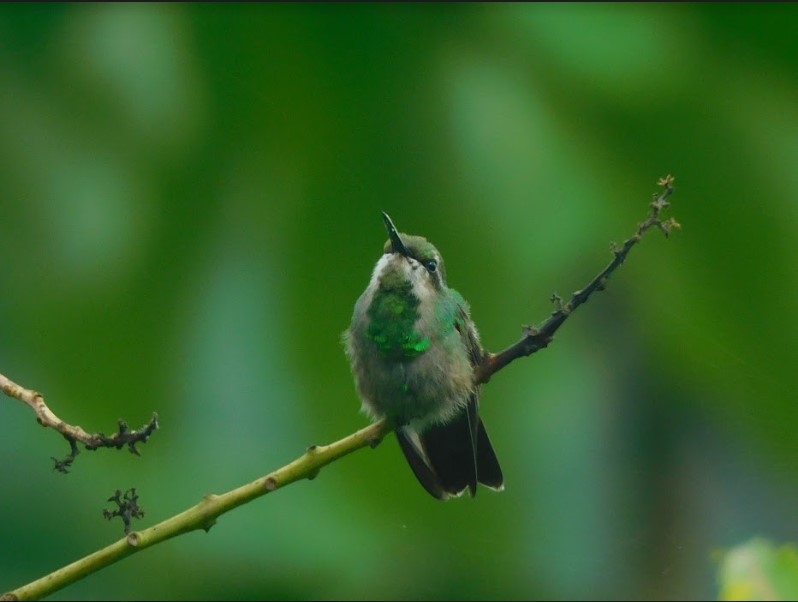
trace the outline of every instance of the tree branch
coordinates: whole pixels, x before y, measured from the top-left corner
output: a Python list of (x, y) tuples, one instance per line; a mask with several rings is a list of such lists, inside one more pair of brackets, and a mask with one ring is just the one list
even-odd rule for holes
[[(372, 424), (340, 440), (325, 446), (312, 446), (301, 456), (289, 464), (257, 480), (221, 495), (208, 495), (196, 505), (148, 529), (132, 532), (122, 539), (48, 575), (1, 596), (0, 600), (30, 600), (40, 598), (56, 591), (127, 556), (181, 534), (201, 529), (207, 531), (213, 526), (219, 516), (255, 499), (302, 479), (313, 479), (323, 467), (340, 458), (366, 446), (374, 447), (394, 428), (383, 420)], [(556, 295), (552, 297), (559, 306), (539, 328), (526, 327), (524, 337), (516, 344), (497, 354), (487, 353), (482, 364), (475, 372), (475, 383), (486, 383), (497, 372), (519, 357), (527, 356), (547, 346), (555, 333), (573, 311), (588, 300), (593, 293), (602, 290), (613, 273), (624, 261), (629, 252), (649, 229), (656, 226), (667, 236), (673, 228), (678, 228), (679, 224), (673, 219), (662, 221), (659, 214), (669, 205), (667, 198), (673, 193), (673, 176), (668, 176), (658, 181), (664, 190), (651, 202), (652, 213), (638, 228), (635, 234), (620, 247), (613, 246), (614, 260), (583, 289), (574, 293), (565, 306)], [(47, 425), (64, 432), (62, 428), (67, 429), (65, 436), (77, 439), (82, 429), (65, 425), (47, 410), (41, 395), (22, 389), (0, 375), (0, 385), (6, 394), (24, 401), (36, 409), (43, 407), (51, 416)]]
[(329, 445), (309, 447), (305, 454), (287, 465), (250, 483), (220, 495), (208, 495), (193, 507), (145, 530), (131, 532), (124, 538), (65, 567), (17, 589), (0, 596), (0, 600), (35, 600), (50, 594), (84, 577), (137, 552), (179, 535), (201, 529), (207, 531), (213, 526), (219, 516), (237, 507), (301, 479), (313, 479), (322, 467), (352, 452), (368, 445), (376, 446), (390, 429), (384, 421), (379, 421)]
[(539, 328), (524, 326), (525, 336), (512, 346), (496, 354), (487, 353), (481, 365), (475, 372), (476, 383), (487, 383), (494, 374), (516, 359), (530, 355), (548, 346), (551, 342), (556, 332), (576, 309), (588, 300), (593, 293), (603, 290), (612, 274), (622, 265), (631, 249), (641, 240), (643, 235), (652, 227), (658, 227), (667, 238), (671, 231), (682, 227), (675, 219), (671, 218), (663, 221), (660, 216), (663, 210), (670, 206), (668, 199), (674, 191), (673, 184), (675, 177), (668, 175), (657, 182), (664, 189), (659, 195), (655, 194), (650, 206), (651, 210), (649, 217), (639, 225), (637, 231), (619, 247), (613, 243), (611, 247), (614, 258), (606, 268), (601, 272), (584, 288), (573, 293), (570, 301), (563, 307), (561, 298), (554, 293), (552, 300), (558, 307)]
[(66, 438), (70, 445), (71, 453), (63, 460), (53, 459), (55, 463), (55, 470), (66, 473), (79, 452), (77, 441), (82, 442), (89, 451), (104, 447), (120, 449), (126, 445), (131, 453), (139, 455), (136, 445), (140, 443), (145, 443), (152, 434), (158, 427), (158, 418), (155, 412), (152, 419), (140, 429), (131, 431), (124, 420), (120, 420), (117, 433), (109, 437), (102, 433), (89, 433), (79, 426), (73, 426), (63, 421), (47, 406), (42, 395), (38, 392), (21, 387), (0, 373), (0, 390), (8, 396), (20, 400), (33, 409), (37, 416), (37, 420), (42, 426), (52, 428), (59, 432)]

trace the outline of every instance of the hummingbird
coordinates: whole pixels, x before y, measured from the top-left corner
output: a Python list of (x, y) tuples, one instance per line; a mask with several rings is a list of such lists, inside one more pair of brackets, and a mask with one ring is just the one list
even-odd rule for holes
[(485, 355), (467, 303), (457, 291), (447, 286), (444, 262), (438, 250), (426, 238), (399, 233), (388, 215), (383, 212), (382, 216), (389, 235), (367, 287), (355, 304), (351, 325), (342, 336), (364, 412), (373, 420), (387, 419), (394, 428), (401, 449), (415, 476), (428, 493), (441, 500), (460, 495), (467, 489), (473, 498), (478, 482), (496, 490), (503, 490), (503, 474), (479, 413), (480, 386), (475, 383), (474, 371)]

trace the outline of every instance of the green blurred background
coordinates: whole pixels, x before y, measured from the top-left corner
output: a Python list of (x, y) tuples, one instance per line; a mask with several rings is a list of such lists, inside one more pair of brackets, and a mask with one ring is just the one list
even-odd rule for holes
[(644, 217), (658, 177), (676, 175), (673, 214), (684, 226), (670, 241), (651, 232), (604, 291), (573, 316), (550, 348), (505, 370), (483, 389), (483, 415), (506, 474), (506, 492), (439, 503), (419, 487), (393, 439), (336, 463), (311, 482), (301, 482), (226, 515), (209, 534), (191, 533), (131, 557), (54, 595), (52, 599), (688, 598), (717, 596), (715, 552), (760, 535), (778, 542), (798, 540), (798, 396), (795, 392), (798, 277), (798, 8), (794, 5), (581, 5), (527, 4), (409, 5), (4, 4), (0, 14), (0, 373), (43, 393), (60, 417), (91, 430), (112, 431), (120, 416), (139, 427), (157, 410), (163, 426), (137, 456), (110, 450), (81, 454), (67, 477), (53, 472), (51, 458), (69, 451), (61, 436), (38, 428), (29, 409), (13, 399), (0, 398), (0, 592), (22, 585), (121, 537), (121, 524), (102, 520), (104, 501), (116, 488), (138, 487), (146, 513), (142, 528), (283, 465), (313, 443), (327, 443), (365, 425), (340, 339), (386, 238), (379, 211), (388, 211), (402, 231), (428, 236), (446, 257), (449, 282), (469, 300), (486, 348), (497, 351), (520, 337), (520, 326), (547, 318), (551, 292), (570, 295), (609, 261), (609, 241), (622, 241)]

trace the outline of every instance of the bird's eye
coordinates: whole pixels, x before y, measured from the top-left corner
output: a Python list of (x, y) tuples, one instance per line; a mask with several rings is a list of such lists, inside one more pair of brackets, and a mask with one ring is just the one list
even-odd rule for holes
[(431, 273), (435, 273), (437, 269), (437, 262), (434, 260), (427, 260), (423, 264), (427, 270)]

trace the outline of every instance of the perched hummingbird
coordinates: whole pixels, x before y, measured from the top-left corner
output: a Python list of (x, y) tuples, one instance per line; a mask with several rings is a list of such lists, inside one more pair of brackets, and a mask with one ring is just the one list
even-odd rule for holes
[(420, 484), (438, 500), (460, 495), (466, 488), (474, 496), (478, 482), (497, 490), (503, 489), (503, 475), (478, 411), (480, 390), (474, 379), (474, 370), (484, 356), (477, 330), (470, 316), (468, 305), (460, 294), (447, 286), (443, 260), (436, 248), (423, 237), (400, 234), (386, 213), (382, 213), (389, 236), (366, 289), (355, 304), (352, 323), (342, 336), (365, 412), (374, 420), (385, 418), (393, 425), (401, 448)]

